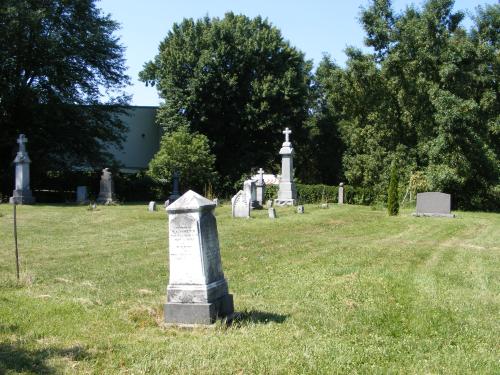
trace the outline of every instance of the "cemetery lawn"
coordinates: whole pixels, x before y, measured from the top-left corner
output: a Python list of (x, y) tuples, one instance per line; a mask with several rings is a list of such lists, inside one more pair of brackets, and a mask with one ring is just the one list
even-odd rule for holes
[(100, 207), (95, 212), (80, 206), (35, 205), (18, 207), (18, 228), (21, 263), (21, 284), (15, 282), (15, 261), (12, 228), (12, 205), (0, 204), (0, 373), (195, 374), (393, 373), (500, 374), (500, 213), (456, 212), (456, 219), (411, 217), (411, 210), (404, 210), (399, 217), (388, 217), (385, 211), (359, 206), (334, 206), (325, 210), (306, 204), (304, 215), (296, 214), (292, 208), (277, 208), (278, 220), (268, 220), (266, 210), (253, 212), (253, 219), (231, 219), (228, 205), (216, 209), (223, 266), (238, 316), (230, 328), (218, 322), (213, 328), (182, 329), (162, 326), (163, 306), (168, 278), (167, 224), (165, 211), (149, 213), (145, 204)]

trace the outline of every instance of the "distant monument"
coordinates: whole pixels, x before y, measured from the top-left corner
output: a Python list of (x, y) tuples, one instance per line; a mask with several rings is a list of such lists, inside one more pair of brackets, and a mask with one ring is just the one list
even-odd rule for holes
[(343, 205), (344, 201), (344, 184), (342, 181), (339, 185), (338, 192), (338, 203), (339, 205)]
[(17, 142), (19, 145), (19, 150), (14, 161), (15, 167), (15, 188), (13, 191), (13, 196), (9, 198), (10, 203), (23, 204), (34, 204), (35, 200), (30, 189), (30, 165), (31, 161), (26, 150), (25, 144), (28, 140), (24, 134), (20, 134)]
[(169, 204), (171, 204), (177, 200), (180, 196), (179, 186), (180, 174), (177, 170), (172, 173), (172, 192), (168, 199), (169, 200)]
[(428, 216), (447, 217), (452, 218), (456, 215), (451, 214), (451, 195), (449, 194), (438, 192), (426, 192), (422, 193), (417, 193), (416, 210), (415, 216)]
[(96, 201), (101, 204), (109, 204), (114, 202), (115, 200), (114, 188), (114, 184), (111, 173), (108, 168), (103, 168), (100, 183), (100, 189), (99, 194)]
[(293, 179), (293, 157), (294, 151), (289, 140), (289, 135), (292, 131), (287, 128), (283, 132), (285, 135), (285, 142), (283, 143), (279, 153), (282, 155), (282, 171), (279, 183), (278, 197), (274, 203), (281, 206), (286, 205), (295, 205), (297, 197), (296, 188)]
[(265, 193), (266, 185), (264, 179), (264, 171), (261, 167), (258, 172), (258, 178), (256, 182), (256, 199), (258, 203), (261, 207), (264, 205)]
[(190, 190), (169, 206), (167, 210), (169, 217), (169, 283), (167, 289), (167, 302), (164, 306), (164, 317), (166, 323), (179, 325), (210, 324), (214, 323), (217, 318), (225, 318), (232, 319), (234, 309), (232, 296), (228, 291), (228, 285), (223, 273), (220, 254), (217, 226), (214, 214), (215, 206), (213, 202)]

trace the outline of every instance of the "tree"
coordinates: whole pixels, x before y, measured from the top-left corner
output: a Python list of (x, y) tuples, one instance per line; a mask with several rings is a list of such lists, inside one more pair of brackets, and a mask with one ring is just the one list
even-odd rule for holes
[(165, 180), (170, 184), (174, 172), (179, 172), (181, 183), (185, 188), (201, 190), (206, 184), (213, 184), (216, 177), (214, 170), (215, 157), (211, 154), (208, 140), (206, 136), (196, 133), (190, 133), (186, 126), (182, 126), (172, 132), (164, 134), (161, 140), (160, 149), (151, 161), (149, 165), (149, 173), (152, 177)]
[(245, 173), (256, 167), (274, 169), (279, 163), (278, 151), (283, 140), (282, 130), (286, 127), (292, 128), (294, 146), (300, 149), (306, 143), (307, 135), (303, 125), (307, 117), (308, 97), (311, 63), (304, 61), (304, 55), (283, 39), (279, 30), (261, 17), (250, 19), (242, 15), (227, 13), (223, 19), (206, 17), (198, 20), (186, 19), (174, 26), (160, 45), (160, 53), (151, 61), (146, 63), (140, 77), (144, 82), (157, 86), (160, 95), (164, 100), (158, 115), (158, 121), (167, 133), (187, 124), (191, 131), (196, 131), (206, 135), (211, 142), (213, 152), (216, 157), (216, 169), (224, 180), (223, 185), (228, 188)]
[(399, 213), (399, 204), (398, 183), (399, 185), (397, 168), (395, 162), (393, 162), (391, 168), (391, 173), (388, 191), (388, 198), (387, 202), (388, 214), (391, 216), (397, 216)]
[[(95, 7), (95, 0), (1, 0), (0, 12), (0, 173), (4, 176), (10, 175), (11, 163), (16, 147), (16, 138), (19, 133), (25, 133), (30, 141), (29, 152), (33, 161), (32, 170), (34, 174), (49, 170), (58, 170), (78, 166), (99, 166), (111, 160), (102, 143), (120, 145), (124, 128), (115, 115), (120, 112), (128, 98), (119, 91), (128, 83), (123, 57), (123, 48), (113, 34), (119, 25)], [(11, 178), (7, 188), (11, 188)]]

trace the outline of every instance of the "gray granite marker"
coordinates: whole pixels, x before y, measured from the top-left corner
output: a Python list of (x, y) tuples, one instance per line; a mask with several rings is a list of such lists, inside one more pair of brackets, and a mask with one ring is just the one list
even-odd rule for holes
[(228, 293), (228, 285), (223, 273), (221, 261), (216, 220), (214, 214), (215, 206), (213, 202), (190, 190), (169, 206), (167, 210), (169, 217), (169, 283), (167, 289), (167, 302), (164, 307), (164, 315), (166, 323), (182, 325), (211, 324), (217, 319), (226, 317), (231, 320), (234, 312), (233, 300), (232, 295)]
[(97, 203), (104, 204), (108, 204), (113, 203), (115, 199), (114, 190), (114, 184), (111, 173), (108, 168), (103, 168), (100, 183), (100, 189), (99, 194), (97, 198)]
[(417, 193), (416, 213), (413, 215), (418, 216), (428, 216), (447, 217), (452, 218), (456, 215), (451, 214), (451, 195), (445, 193), (437, 192), (425, 192), (423, 193)]
[(274, 203), (281, 206), (286, 205), (295, 205), (297, 197), (296, 188), (294, 181), (293, 158), (294, 151), (289, 140), (289, 136), (292, 132), (287, 128), (283, 132), (285, 135), (285, 142), (283, 143), (279, 153), (282, 157), (282, 169), (279, 184), (278, 196)]
[(30, 189), (30, 165), (31, 161), (26, 150), (25, 144), (28, 140), (24, 134), (20, 134), (17, 142), (19, 145), (19, 150), (14, 161), (15, 167), (15, 188), (13, 191), (13, 195), (9, 201), (10, 203), (23, 204), (34, 204), (35, 200)]

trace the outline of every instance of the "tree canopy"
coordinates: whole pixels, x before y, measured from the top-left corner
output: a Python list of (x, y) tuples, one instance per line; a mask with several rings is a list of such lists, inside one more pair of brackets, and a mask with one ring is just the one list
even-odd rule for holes
[[(107, 15), (103, 15), (92, 0), (1, 0), (0, 13), (0, 171), (3, 176), (10, 176), (12, 156), (16, 149), (16, 138), (19, 133), (25, 133), (33, 146), (28, 149), (32, 159), (34, 173), (54, 169), (62, 169), (77, 165), (99, 166), (110, 158), (102, 144), (121, 144), (124, 127), (114, 115), (128, 99), (120, 90), (128, 83), (123, 56), (123, 49), (114, 33), (119, 26)], [(11, 178), (3, 186), (11, 189)]]
[(284, 40), (279, 30), (260, 17), (253, 18), (227, 13), (224, 18), (186, 19), (174, 26), (160, 45), (159, 54), (151, 61), (145, 64), (140, 76), (143, 81), (157, 86), (159, 94), (164, 101), (159, 110), (158, 120), (167, 133), (186, 125), (192, 131), (197, 131), (207, 136), (212, 143), (212, 151), (216, 158), (216, 168), (222, 179), (222, 184), (227, 188), (243, 175), (258, 167), (273, 168), (279, 162), (278, 150), (283, 139), (282, 130), (286, 127), (292, 128), (295, 145), (305, 138), (304, 123), (307, 117), (311, 63), (304, 61), (304, 55)]

